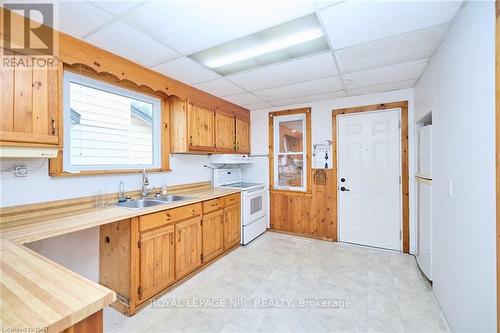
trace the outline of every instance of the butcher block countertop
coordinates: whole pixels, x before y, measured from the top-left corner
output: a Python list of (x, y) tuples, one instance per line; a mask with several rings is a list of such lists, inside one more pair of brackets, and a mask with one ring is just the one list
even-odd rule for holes
[(74, 213), (66, 213), (18, 221), (0, 230), (0, 331), (15, 331), (19, 329), (36, 329), (49, 332), (60, 332), (102, 309), (116, 300), (115, 292), (83, 277), (48, 259), (28, 249), (24, 244), (90, 228), (117, 221), (232, 194), (239, 193), (239, 189), (229, 189), (205, 187), (174, 193), (190, 197), (191, 199), (158, 205), (142, 209), (132, 209), (115, 206), (98, 209), (90, 209)]

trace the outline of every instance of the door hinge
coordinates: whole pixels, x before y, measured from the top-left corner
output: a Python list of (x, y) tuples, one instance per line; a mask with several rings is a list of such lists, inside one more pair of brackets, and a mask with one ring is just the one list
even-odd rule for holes
[(137, 291), (139, 296), (140, 294), (141, 296), (141, 287), (138, 287)]
[(200, 260), (203, 260), (203, 255), (204, 254), (200, 253)]
[(403, 177), (399, 176), (399, 184), (402, 184), (402, 178)]
[(141, 242), (140, 239), (137, 243), (139, 244), (137, 244), (138, 248), (141, 248)]
[(399, 119), (398, 124), (398, 128), (401, 129), (402, 125), (401, 121)]
[(203, 220), (200, 220), (200, 226), (203, 226)]
[(400, 241), (402, 238), (402, 232), (400, 229), (399, 236)]

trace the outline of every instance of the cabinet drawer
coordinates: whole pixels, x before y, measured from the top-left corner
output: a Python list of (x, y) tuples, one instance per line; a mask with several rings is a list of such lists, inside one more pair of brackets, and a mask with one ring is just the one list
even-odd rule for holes
[(240, 199), (241, 197), (240, 193), (237, 193), (232, 195), (226, 196), (224, 198), (224, 203), (225, 207), (232, 206), (230, 205), (238, 204), (240, 203)]
[(201, 215), (202, 207), (201, 203), (196, 203), (198, 204), (194, 204), (172, 209), (167, 210), (156, 213), (145, 215), (139, 217), (139, 228), (141, 232), (151, 229), (159, 227), (165, 225), (178, 221), (190, 218), (196, 216)]
[(203, 212), (204, 214), (220, 209), (224, 207), (224, 203), (223, 198), (216, 198), (218, 199), (214, 199), (203, 202)]

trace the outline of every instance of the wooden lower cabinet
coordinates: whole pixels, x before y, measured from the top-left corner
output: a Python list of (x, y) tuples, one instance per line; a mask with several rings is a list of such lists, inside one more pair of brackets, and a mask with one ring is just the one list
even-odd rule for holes
[(62, 333), (103, 333), (103, 310), (100, 310), (72, 326), (65, 329)]
[(140, 274), (139, 287), (138, 291), (140, 300), (144, 300), (148, 298), (169, 285), (175, 280), (175, 270), (174, 231), (175, 229), (173, 225), (170, 225), (147, 232), (141, 233), (139, 243), (139, 266)]
[(224, 233), (224, 211), (225, 210), (221, 209), (203, 216), (202, 226), (203, 242), (203, 264), (210, 261), (219, 255), (224, 252), (224, 243), (223, 239)]
[(175, 273), (177, 279), (181, 278), (198, 268), (202, 263), (202, 231), (201, 218), (197, 217), (183, 222), (176, 223), (175, 228)]
[(241, 213), (240, 206), (241, 205), (237, 204), (232, 206), (224, 208), (224, 251), (240, 243), (241, 233)]
[(100, 226), (100, 244), (99, 283), (117, 292), (117, 301), (110, 306), (129, 316), (135, 314), (137, 308), (153, 297), (189, 275), (205, 264), (215, 259), (229, 249), (240, 243), (240, 208), (239, 193), (223, 197), (196, 203), (111, 223)]

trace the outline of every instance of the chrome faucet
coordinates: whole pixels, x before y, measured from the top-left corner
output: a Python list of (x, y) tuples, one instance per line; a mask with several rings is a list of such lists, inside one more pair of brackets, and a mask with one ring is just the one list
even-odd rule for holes
[(142, 176), (142, 196), (145, 197), (155, 188), (153, 187), (149, 187), (150, 184), (148, 176), (148, 173), (146, 169), (143, 169)]

